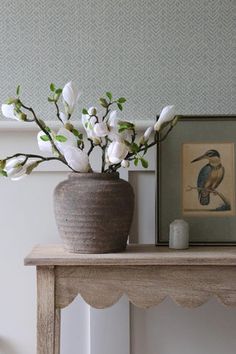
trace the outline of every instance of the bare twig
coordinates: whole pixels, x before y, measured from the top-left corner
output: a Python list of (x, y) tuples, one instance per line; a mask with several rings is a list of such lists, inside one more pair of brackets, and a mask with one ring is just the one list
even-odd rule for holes
[(4, 160), (7, 160), (18, 157), (23, 156), (26, 158), (24, 162), (23, 161), (23, 166), (27, 161), (28, 159), (33, 158), (41, 160), (40, 162), (44, 162), (48, 161), (55, 160), (59, 161), (63, 163), (72, 170), (74, 170), (66, 163), (67, 162), (58, 157), (46, 157), (39, 155), (35, 154), (17, 153), (15, 154), (5, 158)]
[(56, 113), (57, 117), (62, 124), (64, 125), (64, 123), (60, 117), (60, 113), (58, 104), (55, 100), (54, 102), (56, 109)]
[(90, 140), (88, 137), (88, 139), (90, 143), (90, 150), (89, 148), (87, 155), (88, 153), (88, 157), (90, 155), (94, 148), (95, 147), (93, 142), (91, 138)]
[(221, 193), (216, 190), (217, 189), (202, 188), (198, 187), (194, 187), (189, 185), (187, 189), (186, 190), (187, 192), (192, 190), (205, 191), (211, 193), (213, 193), (215, 195), (219, 196), (219, 198), (225, 203), (223, 204), (230, 205), (230, 201)]
[(31, 112), (33, 115), (34, 119), (36, 123), (39, 127), (48, 137), (51, 144), (53, 148), (58, 154), (61, 158), (63, 161), (64, 159), (64, 157), (59, 150), (55, 144), (51, 136), (51, 135), (45, 127), (40, 121), (37, 117), (35, 112), (34, 112), (33, 108), (29, 107), (25, 105), (21, 102), (22, 107), (27, 110)]

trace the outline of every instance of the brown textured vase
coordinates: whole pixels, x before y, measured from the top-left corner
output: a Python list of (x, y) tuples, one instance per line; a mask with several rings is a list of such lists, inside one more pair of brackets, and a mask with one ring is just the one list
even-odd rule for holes
[(54, 207), (56, 220), (59, 232), (65, 247), (68, 251), (76, 253), (99, 253), (118, 252), (126, 249), (128, 235), (132, 219), (134, 206), (134, 194), (131, 185), (127, 182), (119, 178), (119, 173), (110, 174), (100, 173), (70, 173), (68, 180), (62, 182), (55, 188), (54, 195)]

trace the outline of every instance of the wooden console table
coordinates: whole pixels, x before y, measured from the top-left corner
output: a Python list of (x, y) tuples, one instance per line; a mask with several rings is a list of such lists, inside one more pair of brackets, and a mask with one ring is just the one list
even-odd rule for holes
[(37, 266), (37, 354), (59, 354), (60, 340), (60, 310), (70, 304), (79, 293), (89, 305), (98, 308), (105, 308), (117, 302), (122, 295), (126, 294), (131, 302), (138, 307), (145, 308), (159, 304), (168, 295), (179, 305), (192, 308), (200, 305), (207, 301), (211, 296), (216, 296), (219, 301), (227, 306), (236, 306), (236, 247), (194, 247), (184, 251), (174, 251), (164, 247), (157, 247), (150, 245), (128, 245), (126, 252), (114, 254), (72, 254), (65, 251), (61, 245), (43, 245), (35, 247), (25, 259), (25, 265)]

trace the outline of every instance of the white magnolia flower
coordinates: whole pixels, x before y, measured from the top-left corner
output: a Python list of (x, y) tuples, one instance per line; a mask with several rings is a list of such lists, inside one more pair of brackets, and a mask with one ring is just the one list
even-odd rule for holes
[(144, 133), (140, 140), (140, 144), (144, 144), (149, 140), (150, 136), (153, 131), (154, 127), (152, 126), (150, 127), (148, 127)]
[(97, 121), (96, 117), (91, 117), (88, 115), (84, 115), (83, 113), (82, 118), (82, 123), (85, 130), (87, 134), (87, 137), (92, 140), (94, 144), (99, 144), (101, 143), (101, 139), (98, 137), (94, 131), (94, 127)]
[(115, 110), (111, 112), (109, 116), (109, 120), (108, 121), (109, 127), (113, 127), (116, 128), (118, 124), (119, 120), (118, 115), (116, 110)]
[(22, 168), (18, 173), (14, 174), (11, 178), (12, 181), (17, 181), (27, 176), (26, 171), (26, 166), (23, 166)]
[(80, 172), (88, 172), (90, 169), (89, 159), (87, 154), (79, 149), (73, 146), (67, 146), (64, 152), (64, 156), (69, 166), (74, 170)]
[(124, 160), (128, 153), (128, 149), (126, 145), (124, 143), (117, 141), (113, 141), (109, 146), (107, 152), (107, 157), (110, 163), (114, 164), (119, 163), (123, 160)]
[(20, 120), (14, 113), (14, 106), (13, 104), (7, 105), (9, 104), (2, 104), (1, 108), (2, 110), (2, 114), (7, 118), (18, 120)]
[(67, 116), (64, 112), (60, 112), (59, 114), (60, 118), (65, 125), (68, 121), (68, 114)]
[(45, 141), (40, 138), (46, 135), (43, 131), (40, 131), (37, 135), (38, 146), (39, 146), (40, 151), (42, 151), (45, 155), (49, 156), (53, 153), (52, 146), (50, 141)]
[(90, 107), (88, 110), (88, 114), (91, 116), (96, 115), (97, 114), (97, 110), (96, 107)]
[(5, 165), (4, 169), (6, 172), (8, 177), (12, 178), (10, 179), (16, 178), (24, 169), (25, 171), (25, 166), (20, 165), (25, 161), (25, 157), (21, 156), (17, 157), (15, 157), (10, 159), (6, 161), (6, 165)]
[(59, 135), (64, 136), (67, 140), (64, 142), (60, 142), (56, 140), (55, 139), (55, 144), (61, 153), (64, 154), (65, 149), (69, 146), (72, 146), (77, 147), (77, 139), (74, 134), (67, 129), (63, 127), (62, 128), (61, 127), (57, 133), (57, 135)]
[(116, 110), (110, 113), (108, 121), (108, 126), (109, 132), (108, 136), (110, 140), (115, 141), (124, 142), (124, 140), (130, 141), (129, 140), (131, 139), (132, 133), (130, 130), (126, 130), (120, 133), (119, 132), (119, 123), (123, 121), (118, 117), (118, 114)]
[[(35, 163), (39, 160), (33, 159), (31, 159), (31, 160), (22, 166), (21, 170), (14, 174), (11, 178), (11, 180), (16, 181), (17, 181), (25, 177), (31, 173), (34, 167), (35, 168), (38, 164)], [(29, 171), (30, 168), (30, 173)]]
[(121, 166), (124, 168), (128, 168), (130, 166), (130, 162), (127, 160), (122, 160), (121, 162)]
[(173, 105), (168, 106), (164, 107), (160, 114), (158, 121), (155, 123), (154, 128), (155, 131), (159, 131), (164, 123), (167, 123), (174, 119), (175, 115), (175, 109)]
[(93, 126), (94, 133), (95, 133), (97, 137), (104, 137), (108, 135), (109, 133), (108, 127), (106, 123), (104, 122), (100, 122), (102, 123), (95, 123), (94, 128)]
[(81, 92), (76, 88), (74, 84), (70, 81), (64, 87), (62, 91), (62, 95), (64, 100), (66, 104), (66, 109), (68, 114), (72, 114), (75, 108), (75, 106), (78, 100), (81, 95)]

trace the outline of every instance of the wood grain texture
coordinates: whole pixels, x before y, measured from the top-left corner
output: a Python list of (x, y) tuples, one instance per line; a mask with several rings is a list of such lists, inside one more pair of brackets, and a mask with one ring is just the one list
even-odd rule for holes
[(141, 308), (145, 308), (157, 305), (168, 296), (169, 296), (178, 304), (184, 307), (193, 308), (203, 304), (212, 296), (216, 296), (222, 303), (228, 306), (236, 306), (236, 267), (231, 266), (156, 266), (145, 265), (144, 266), (60, 266), (55, 268), (56, 278), (56, 306), (62, 308), (70, 304), (79, 293), (87, 303), (96, 308), (104, 308), (113, 305), (123, 294), (127, 295), (131, 303)]
[(57, 308), (56, 307), (55, 330), (55, 354), (60, 354), (60, 347), (61, 331), (61, 310)]
[[(37, 326), (37, 354), (58, 354), (58, 341), (56, 344), (55, 337), (56, 311), (55, 308), (55, 280), (54, 267), (37, 267)], [(57, 345), (57, 351), (55, 350)]]
[(236, 265), (236, 247), (206, 247), (194, 246), (189, 249), (180, 251), (176, 250), (171, 250), (167, 247), (157, 247), (154, 245), (128, 245), (126, 251), (120, 253), (100, 254), (78, 254), (70, 253), (64, 249), (62, 245), (58, 244), (52, 245), (37, 245), (25, 259), (25, 265), (61, 265), (65, 266), (76, 265), (80, 266), (81, 265), (218, 265)]
[[(43, 337), (42, 333), (46, 334), (49, 347), (55, 339), (55, 330), (59, 335), (59, 311), (56, 318), (56, 308), (63, 308), (70, 304), (79, 293), (87, 303), (96, 308), (103, 308), (113, 305), (123, 294), (127, 295), (130, 301), (137, 306), (143, 308), (157, 305), (169, 295), (176, 303), (184, 307), (196, 307), (206, 302), (211, 296), (215, 296), (219, 301), (227, 306), (236, 306), (236, 249), (232, 247), (196, 247), (183, 251), (170, 250), (165, 247), (157, 248), (153, 246), (130, 245), (126, 252), (115, 254), (87, 254), (81, 255), (68, 253), (59, 245), (37, 246), (26, 259), (26, 264), (42, 264), (38, 268), (38, 322), (39, 344)], [(59, 340), (53, 344), (58, 354)]]

